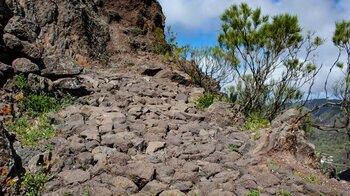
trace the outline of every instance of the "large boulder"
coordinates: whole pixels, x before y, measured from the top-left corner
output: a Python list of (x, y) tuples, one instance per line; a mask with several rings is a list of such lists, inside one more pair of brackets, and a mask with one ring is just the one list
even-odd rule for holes
[(257, 142), (256, 148), (251, 151), (252, 154), (262, 154), (272, 152), (281, 152), (286, 158), (289, 154), (292, 159), (303, 164), (308, 165), (314, 168), (318, 168), (320, 164), (315, 152), (315, 146), (307, 141), (305, 136), (305, 132), (300, 128), (300, 119), (299, 119), (301, 115), (299, 111), (295, 109), (290, 109), (285, 111), (274, 119), (271, 124), (273, 128), (269, 129), (260, 130), (261, 134), (261, 138)]
[(16, 74), (17, 73), (34, 73), (39, 71), (39, 69), (38, 65), (37, 65), (29, 60), (30, 59), (22, 58), (17, 58), (19, 59), (15, 59), (12, 63), (12, 66)]
[(39, 92), (42, 91), (47, 92), (51, 92), (53, 89), (53, 83), (50, 79), (31, 73), (28, 76), (28, 80), (27, 85), (29, 89), (35, 92)]
[(20, 39), (25, 41), (34, 42), (38, 36), (39, 29), (38, 24), (34, 23), (36, 22), (30, 19), (24, 18), (23, 18), (19, 16), (13, 16), (8, 22), (4, 29), (4, 32), (7, 33), (14, 35)]
[(45, 58), (44, 59), (44, 64), (46, 68), (40, 71), (43, 76), (61, 77), (64, 77), (76, 75), (80, 74), (83, 68), (78, 62), (68, 56), (50, 56)]
[(205, 121), (209, 122), (213, 122), (217, 123), (220, 127), (233, 126), (239, 127), (243, 126), (244, 122), (244, 115), (242, 114), (238, 105), (233, 105), (228, 103), (220, 102), (216, 102), (210, 106), (205, 113)]

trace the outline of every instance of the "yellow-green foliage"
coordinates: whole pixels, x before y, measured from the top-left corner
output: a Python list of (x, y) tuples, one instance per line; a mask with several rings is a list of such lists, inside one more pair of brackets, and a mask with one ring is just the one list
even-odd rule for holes
[(256, 113), (250, 113), (247, 118), (245, 123), (244, 128), (246, 130), (257, 130), (263, 128), (268, 128), (270, 126), (270, 122), (269, 121), (263, 114), (254, 112)]
[(246, 196), (260, 196), (260, 192), (257, 190), (251, 190), (250, 192), (246, 193)]
[(50, 176), (46, 174), (43, 172), (38, 172), (35, 174), (27, 173), (21, 178), (22, 182), (22, 187), (20, 188), (23, 188), (27, 196), (40, 196), (40, 191), (44, 190), (44, 184), (52, 179), (52, 176)]
[(8, 129), (16, 135), (24, 146), (35, 148), (39, 146), (43, 140), (50, 139), (56, 135), (56, 131), (51, 125), (50, 120), (47, 115), (50, 112), (55, 112), (59, 110), (63, 105), (73, 104), (74, 101), (72, 97), (68, 96), (65, 98), (60, 100), (50, 96), (44, 93), (38, 93), (30, 91), (27, 87), (27, 81), (24, 75), (18, 75), (15, 81), (15, 84), (21, 91), (16, 98), (19, 108), (22, 113), (20, 117), (15, 118), (13, 122), (8, 125)]
[(199, 108), (203, 110), (207, 109), (209, 106), (213, 104), (215, 100), (219, 99), (219, 95), (215, 93), (206, 93), (196, 99), (194, 102), (195, 105)]
[(33, 119), (28, 115), (24, 115), (20, 117), (15, 119), (14, 122), (8, 125), (8, 129), (12, 132), (16, 134), (18, 138), (24, 146), (32, 147), (36, 147), (44, 140), (49, 139), (55, 136), (57, 132), (56, 131), (51, 125), (49, 119), (46, 114), (42, 114)]
[(278, 196), (292, 196), (292, 195), (289, 191), (279, 190), (277, 193)]
[(167, 52), (168, 48), (168, 46), (165, 40), (164, 31), (164, 30), (158, 27), (158, 28), (155, 29), (155, 43), (152, 49), (153, 52), (157, 54), (165, 54)]
[(261, 132), (257, 130), (255, 132), (251, 134), (253, 139), (255, 140), (259, 140), (261, 137)]

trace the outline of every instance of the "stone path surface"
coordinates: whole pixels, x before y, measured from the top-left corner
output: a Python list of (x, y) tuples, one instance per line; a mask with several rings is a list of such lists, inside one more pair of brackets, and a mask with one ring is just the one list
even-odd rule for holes
[(321, 195), (350, 195), (350, 183), (329, 179), (309, 167), (301, 164), (287, 154), (273, 150), (263, 153), (251, 153), (255, 142), (251, 137), (251, 132), (239, 130), (243, 117), (235, 107), (222, 103), (215, 104), (206, 112), (200, 110), (195, 107), (193, 100), (204, 92), (204, 89), (184, 85), (186, 78), (179, 73), (164, 69), (147, 69), (142, 76), (142, 71), (114, 72), (109, 70), (98, 73), (89, 73), (79, 76), (83, 83), (91, 89), (93, 93), (80, 98), (76, 104), (65, 108), (53, 117), (56, 127), (61, 134), (47, 142), (54, 146), (54, 151), (38, 155), (30, 160), (32, 170), (38, 169), (34, 165), (48, 164), (54, 178), (45, 185), (44, 195), (143, 195), (180, 196), (178, 195), (216, 195), (221, 196), (244, 195), (257, 189), (262, 195)]

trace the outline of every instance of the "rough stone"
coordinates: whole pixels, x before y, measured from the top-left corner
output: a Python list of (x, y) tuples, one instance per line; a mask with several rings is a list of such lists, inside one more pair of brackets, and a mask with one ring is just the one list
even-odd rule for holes
[(137, 183), (138, 187), (142, 187), (155, 178), (156, 171), (154, 167), (150, 164), (149, 163), (137, 162), (139, 163), (135, 163), (127, 165), (125, 172), (130, 179), (135, 182)]
[(164, 148), (166, 143), (164, 142), (149, 142), (146, 150), (146, 153), (149, 154), (156, 152), (156, 151), (161, 149)]
[(214, 122), (218, 124), (218, 125), (222, 127), (229, 126), (243, 126), (244, 121), (244, 117), (242, 113), (240, 111), (239, 106), (233, 106), (230, 104), (221, 102), (217, 102), (213, 104), (207, 109), (207, 110), (205, 114), (205, 120), (209, 122)]
[(119, 176), (111, 179), (110, 183), (116, 187), (121, 188), (126, 191), (124, 192), (127, 194), (129, 194), (136, 193), (138, 190), (138, 188), (133, 181), (132, 181), (127, 178), (120, 176)]
[(34, 73), (39, 71), (39, 69), (38, 65), (37, 65), (29, 60), (30, 59), (22, 58), (17, 58), (19, 59), (15, 59), (12, 63), (12, 66), (15, 72), (18, 73)]
[(83, 69), (81, 65), (73, 59), (67, 56), (50, 56), (43, 59), (44, 65), (45, 65), (45, 69), (41, 70), (41, 74), (45, 76), (51, 76), (60, 77), (64, 76), (66, 77), (80, 74), (82, 70)]
[(66, 184), (79, 183), (85, 182), (86, 181), (90, 179), (90, 174), (89, 172), (78, 169), (75, 170), (68, 170), (61, 172), (61, 173), (57, 175), (62, 178)]
[(166, 190), (168, 191), (164, 191), (159, 195), (162, 196), (185, 196), (186, 194), (178, 190)]
[(29, 89), (36, 92), (40, 91), (51, 92), (53, 89), (53, 84), (51, 80), (47, 78), (31, 73), (28, 76), (28, 78), (27, 85)]

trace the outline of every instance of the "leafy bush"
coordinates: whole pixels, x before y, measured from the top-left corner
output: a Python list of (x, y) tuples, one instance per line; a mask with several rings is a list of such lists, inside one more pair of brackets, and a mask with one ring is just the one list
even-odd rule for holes
[(164, 30), (161, 28), (157, 27), (155, 30), (155, 43), (151, 49), (152, 51), (153, 52), (157, 54), (165, 54), (169, 49), (168, 44), (167, 44), (165, 39)]
[(36, 116), (41, 114), (42, 113), (46, 113), (54, 111), (57, 111), (61, 106), (61, 102), (55, 98), (49, 96), (45, 94), (31, 94), (27, 96), (26, 96), (20, 104), (20, 108), (21, 107), (27, 112), (31, 114), (31, 116)]
[(215, 93), (205, 93), (194, 101), (195, 105), (199, 108), (203, 110), (208, 108), (209, 106), (213, 104), (215, 100), (219, 98), (219, 95)]
[(130, 33), (134, 36), (137, 36), (143, 34), (143, 30), (138, 27), (134, 27), (130, 29)]
[(40, 171), (39, 173), (33, 174), (27, 172), (21, 179), (23, 188), (27, 196), (36, 196), (40, 195), (40, 191), (44, 189), (44, 184), (52, 179), (52, 176), (50, 176)]
[(270, 123), (268, 119), (261, 113), (256, 112), (254, 113), (250, 113), (246, 119), (244, 127), (245, 130), (257, 130), (263, 128), (268, 128), (270, 125)]
[(315, 130), (314, 131), (313, 125), (315, 122), (315, 121), (311, 114), (308, 114), (302, 118), (301, 121), (301, 127), (303, 131), (304, 129), (306, 137), (310, 137), (314, 134)]
[(57, 132), (51, 125), (51, 121), (50, 123), (49, 119), (46, 114), (42, 114), (34, 119), (28, 115), (24, 115), (18, 118), (14, 119), (14, 122), (8, 125), (9, 130), (17, 135), (17, 136), (23, 145), (26, 146), (34, 148), (38, 146), (43, 140), (49, 139), (53, 137), (57, 134)]

